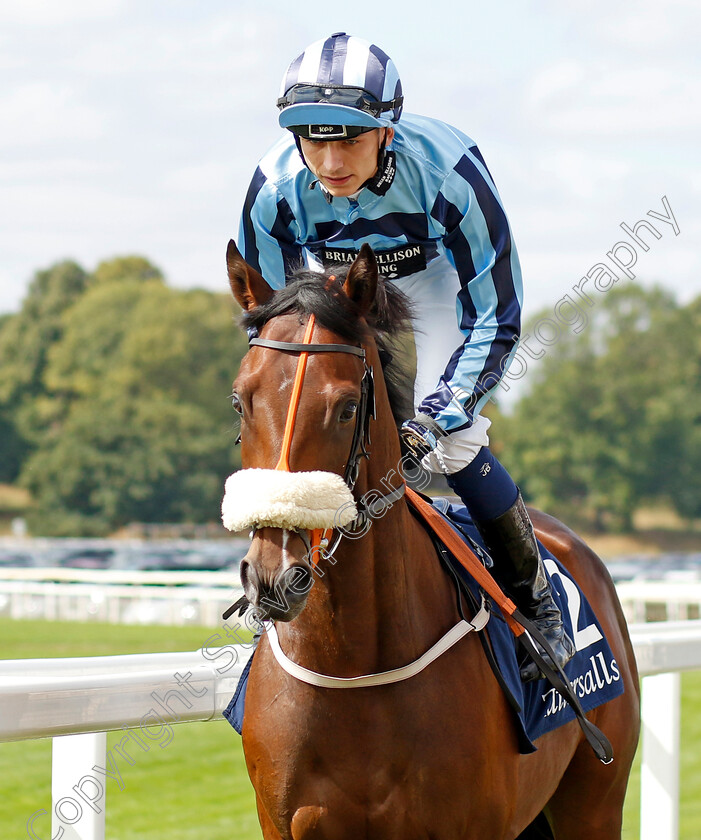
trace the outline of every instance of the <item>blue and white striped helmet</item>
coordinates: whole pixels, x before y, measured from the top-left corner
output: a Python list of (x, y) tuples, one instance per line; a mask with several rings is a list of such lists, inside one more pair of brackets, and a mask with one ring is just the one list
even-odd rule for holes
[(339, 126), (353, 126), (368, 129), (388, 126), (400, 119), (403, 101), (401, 81), (394, 63), (379, 47), (361, 39), (340, 32), (314, 43), (292, 62), (284, 76), (278, 101), (280, 127), (287, 128), (304, 126), (327, 129)]

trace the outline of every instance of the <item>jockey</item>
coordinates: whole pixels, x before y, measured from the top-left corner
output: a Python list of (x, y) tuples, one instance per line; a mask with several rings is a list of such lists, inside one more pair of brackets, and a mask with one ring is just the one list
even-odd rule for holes
[[(519, 342), (522, 294), (521, 271), (507, 218), (490, 174), (475, 143), (460, 131), (434, 119), (402, 113), (403, 98), (400, 79), (393, 61), (375, 45), (340, 32), (309, 46), (287, 69), (278, 101), (279, 125), (289, 131), (263, 157), (250, 185), (242, 216), (238, 246), (246, 259), (275, 289), (302, 263), (315, 267), (353, 261), (363, 242), (374, 248), (381, 275), (397, 285), (414, 303), (417, 370), (415, 385), (415, 417), (405, 423), (401, 433), (429, 471), (444, 473), (451, 488), (463, 500), (493, 556), (495, 576), (527, 617), (534, 621), (549, 642), (561, 667), (575, 654), (551, 591), (529, 517), (517, 486), (489, 448), (489, 420), (479, 414), (506, 370)], [(521, 668), (524, 681), (540, 677), (538, 667), (531, 661)]]

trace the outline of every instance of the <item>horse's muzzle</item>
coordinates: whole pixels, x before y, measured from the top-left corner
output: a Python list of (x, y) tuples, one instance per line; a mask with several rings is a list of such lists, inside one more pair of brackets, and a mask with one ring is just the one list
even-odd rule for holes
[[(241, 561), (240, 574), (245, 594), (260, 621), (271, 619), (283, 621), (290, 621), (297, 617), (305, 606), (308, 594), (314, 582), (311, 568), (304, 555), (296, 556), (297, 552), (291, 551), (287, 539), (289, 532), (283, 532), (282, 546), (276, 544), (276, 540), (267, 539), (262, 532), (257, 532), (247, 556)], [(302, 540), (294, 540), (301, 545)]]

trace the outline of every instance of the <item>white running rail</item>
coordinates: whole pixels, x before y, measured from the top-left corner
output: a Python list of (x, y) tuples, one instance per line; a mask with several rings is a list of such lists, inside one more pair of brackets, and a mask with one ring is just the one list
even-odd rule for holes
[[(0, 568), (0, 615), (17, 619), (92, 621), (126, 624), (191, 624), (213, 626), (224, 608), (241, 594), (238, 569), (215, 571), (137, 571), (106, 569), (44, 568)], [(701, 581), (678, 572), (674, 579), (621, 581), (615, 586), (628, 623), (701, 619)], [(232, 589), (238, 592), (229, 600)]]
[[(0, 741), (53, 737), (52, 832), (52, 840), (105, 840), (104, 778), (111, 773), (105, 731), (124, 730), (124, 737), (113, 749), (130, 756), (149, 748), (149, 743), (166, 737), (171, 724), (218, 719), (230, 699), (251, 649), (245, 645), (215, 646), (216, 634), (197, 652), (66, 659), (0, 661)], [(678, 840), (680, 706), (680, 671), (701, 669), (701, 620), (635, 625), (630, 628), (643, 684), (643, 699), (641, 840)], [(40, 820), (49, 820), (45, 809), (27, 815), (27, 837), (40, 840)]]

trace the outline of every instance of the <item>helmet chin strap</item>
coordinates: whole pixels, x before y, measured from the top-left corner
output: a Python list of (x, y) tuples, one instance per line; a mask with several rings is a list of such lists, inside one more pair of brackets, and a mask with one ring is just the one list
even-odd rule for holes
[(383, 171), (386, 155), (387, 129), (385, 128), (378, 150), (377, 165), (377, 169), (375, 175), (371, 176), (374, 178), (376, 174)]
[(303, 162), (306, 167), (309, 168), (303, 153), (301, 145), (301, 139), (298, 135), (292, 132), (298, 151)]

